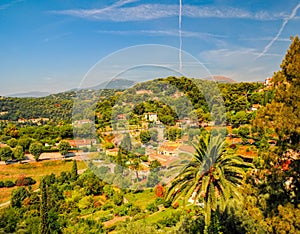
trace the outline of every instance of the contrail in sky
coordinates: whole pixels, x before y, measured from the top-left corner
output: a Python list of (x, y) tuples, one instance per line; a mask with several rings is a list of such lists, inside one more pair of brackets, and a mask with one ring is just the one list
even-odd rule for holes
[(282, 23), (281, 27), (276, 35), (267, 45), (262, 52), (263, 53), (261, 53), (256, 57), (258, 58), (262, 57), (270, 48), (274, 43), (280, 36), (286, 25), (289, 21), (289, 20), (293, 19), (296, 15), (297, 11), (300, 7), (300, 2), (293, 10), (291, 14), (288, 18), (284, 19), (283, 23)]

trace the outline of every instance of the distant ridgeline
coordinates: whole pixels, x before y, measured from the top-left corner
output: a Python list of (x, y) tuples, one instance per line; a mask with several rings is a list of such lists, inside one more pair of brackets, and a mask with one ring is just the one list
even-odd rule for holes
[[(0, 97), (0, 120), (17, 121), (20, 123), (31, 122), (36, 124), (44, 122), (49, 120), (54, 122), (61, 121), (71, 122), (72, 118), (73, 106), (74, 98), (76, 98), (76, 91), (71, 91), (37, 98), (27, 97), (22, 98), (12, 97)], [(136, 84), (131, 88), (122, 94), (122, 98), (125, 103), (130, 103), (130, 99), (133, 99), (135, 104), (139, 104), (139, 100), (134, 100), (137, 96), (135, 93), (144, 91), (144, 97), (154, 98), (158, 90), (157, 89), (157, 81), (165, 83), (166, 87), (160, 90), (165, 90), (162, 96), (181, 98), (176, 89), (183, 93), (189, 98), (195, 109), (201, 109), (205, 112), (208, 112), (208, 107), (203, 94), (195, 87), (194, 82), (201, 87), (202, 91), (209, 93), (211, 85), (213, 81), (194, 79), (169, 77), (167, 78), (161, 78), (154, 80)], [(225, 83), (221, 81), (218, 85), (223, 97), (227, 111), (246, 111), (250, 109), (252, 104), (259, 104), (264, 105), (268, 102), (270, 102), (269, 97), (265, 98), (265, 92), (258, 92), (263, 89), (263, 83)], [(98, 98), (99, 101), (95, 112), (102, 112), (106, 109), (102, 106), (107, 104), (112, 107), (119, 96), (121, 90), (124, 90), (124, 82), (117, 81), (122, 87), (108, 85), (104, 88), (99, 86), (103, 90), (97, 90), (96, 87), (83, 90), (77, 90), (77, 92), (83, 92), (92, 98)], [(107, 121), (111, 118), (110, 113), (106, 113)], [(214, 98), (207, 95), (210, 100)], [(131, 81), (131, 85), (135, 84)]]

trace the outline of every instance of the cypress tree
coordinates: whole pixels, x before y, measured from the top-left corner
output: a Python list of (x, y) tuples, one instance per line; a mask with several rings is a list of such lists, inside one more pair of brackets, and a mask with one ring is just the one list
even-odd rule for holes
[(71, 173), (71, 179), (74, 181), (76, 181), (78, 176), (78, 169), (76, 160), (73, 160), (73, 163)]

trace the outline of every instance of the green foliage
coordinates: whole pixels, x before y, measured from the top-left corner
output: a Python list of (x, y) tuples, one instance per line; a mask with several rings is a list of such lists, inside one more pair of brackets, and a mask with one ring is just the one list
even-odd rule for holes
[(77, 162), (78, 161), (74, 160), (73, 161), (71, 172), (71, 179), (74, 181), (76, 181), (78, 176), (78, 171)]
[(299, 98), (300, 94), (300, 77), (299, 72), (300, 48), (300, 41), (298, 36), (296, 36), (292, 42), (281, 65), (281, 69), (273, 75), (272, 80), (273, 85), (272, 89), (275, 91), (274, 98), (271, 103), (267, 104), (266, 107), (259, 109), (253, 124), (262, 135), (268, 128), (274, 129), (279, 138), (278, 144), (283, 151), (288, 148), (299, 149), (300, 141), (300, 132), (299, 128), (300, 122), (299, 110), (300, 102)]
[(20, 218), (20, 216), (16, 209), (12, 207), (9, 207), (0, 213), (0, 232), (5, 233), (14, 233), (16, 230), (17, 224)]
[(5, 161), (12, 158), (13, 154), (13, 152), (9, 146), (3, 146), (5, 147), (1, 147), (0, 150), (0, 157), (2, 161)]
[(115, 192), (114, 191), (114, 190), (111, 185), (105, 185), (103, 189), (104, 193), (104, 195), (108, 198), (112, 198)]
[(169, 127), (168, 129), (167, 127), (166, 133), (167, 139), (171, 141), (176, 141), (176, 140), (181, 138), (181, 129), (176, 127)]
[(8, 180), (4, 182), (4, 187), (11, 188), (9, 187), (14, 187), (15, 185), (16, 184), (12, 181)]
[(164, 218), (160, 220), (156, 223), (161, 227), (172, 227), (176, 225), (179, 221), (181, 216), (182, 215), (180, 211), (178, 212), (171, 212), (173, 213), (166, 215), (168, 216), (162, 217)]
[(11, 199), (11, 206), (14, 207), (20, 208), (22, 207), (22, 203), (25, 199), (26, 198), (27, 198), (29, 194), (27, 190), (26, 191), (25, 187), (20, 187), (16, 189), (15, 188), (12, 192)]
[(98, 195), (102, 194), (104, 187), (104, 182), (99, 179), (92, 171), (88, 170), (87, 170), (82, 174), (80, 175), (77, 181), (77, 184), (84, 188), (83, 192), (84, 191), (86, 195)]
[(24, 150), (28, 150), (30, 145), (32, 141), (32, 139), (28, 137), (26, 137), (22, 136), (24, 137), (19, 138), (18, 143), (18, 145), (22, 146)]
[(140, 134), (140, 139), (143, 144), (144, 144), (148, 143), (151, 139), (151, 135), (150, 135), (149, 131), (141, 131)]
[(18, 178), (15, 183), (16, 186), (27, 186), (35, 184), (36, 182), (33, 178), (29, 177), (22, 176)]
[(15, 158), (20, 161), (21, 160), (25, 159), (24, 158), (25, 153), (22, 146), (18, 145), (13, 149), (13, 153), (14, 157)]
[(143, 234), (150, 234), (157, 233), (157, 232), (156, 228), (151, 225), (144, 223), (131, 222), (122, 227), (117, 230), (116, 231), (117, 234), (129, 233), (132, 234), (140, 234), (142, 229)]
[(195, 147), (196, 151), (193, 161), (183, 169), (181, 173), (173, 180), (171, 186), (168, 191), (167, 198), (176, 201), (179, 197), (183, 197), (184, 200), (188, 200), (193, 195), (195, 202), (199, 200), (204, 202), (205, 216), (205, 220), (206, 226), (210, 224), (212, 210), (215, 211), (219, 207), (223, 212), (228, 202), (232, 197), (240, 198), (240, 193), (238, 187), (241, 183), (245, 172), (245, 168), (250, 166), (237, 156), (225, 154), (223, 148), (223, 142), (220, 136), (210, 138), (207, 136), (200, 139), (197, 147)]
[(40, 185), (41, 191), (41, 196), (40, 211), (41, 223), (40, 221), (39, 233), (44, 234), (45, 234), (49, 233), (49, 229), (48, 214), (48, 198), (47, 185), (45, 181), (43, 180), (42, 180)]
[(238, 135), (243, 139), (244, 143), (249, 136), (250, 134), (250, 128), (247, 126), (240, 126), (238, 129)]
[(159, 210), (156, 204), (155, 203), (151, 203), (147, 205), (146, 208), (150, 213), (153, 213), (158, 211)]
[(38, 142), (33, 142), (35, 143), (31, 143), (29, 148), (29, 152), (33, 155), (36, 161), (38, 161), (39, 158), (43, 151), (43, 146), (42, 144)]
[(162, 166), (160, 162), (159, 161), (155, 159), (156, 160), (151, 161), (149, 165), (150, 171), (153, 172), (158, 172), (161, 166)]
[(122, 204), (123, 202), (123, 198), (124, 198), (123, 194), (119, 192), (115, 192), (113, 195), (112, 199), (113, 199), (114, 204), (118, 206)]
[(158, 131), (155, 129), (150, 129), (149, 132), (150, 136), (152, 141), (156, 142), (158, 139)]
[(129, 151), (133, 148), (132, 147), (130, 136), (127, 132), (124, 136), (120, 145), (120, 148), (125, 149), (123, 150)]
[(297, 206), (299, 207), (295, 207), (291, 204), (289, 203), (284, 206), (280, 205), (278, 207), (278, 215), (274, 216), (269, 216), (266, 220), (266, 228), (268, 233), (289, 233), (294, 234), (299, 233), (300, 227), (300, 205)]
[(0, 99), (0, 104), (3, 111), (7, 111), (8, 113), (4, 115), (1, 115), (1, 119), (6, 120), (15, 121), (19, 119), (27, 119), (30, 124), (30, 119), (35, 118), (49, 118), (55, 120), (66, 120), (70, 121), (72, 116), (73, 99), (69, 97), (75, 97), (75, 92), (70, 93), (66, 93), (51, 95), (47, 97), (37, 98), (24, 98), (4, 97)]
[(114, 148), (114, 144), (110, 142), (107, 142), (103, 145), (105, 149), (113, 149)]
[(71, 148), (70, 143), (67, 141), (64, 140), (60, 141), (60, 142), (58, 146), (59, 152), (60, 152), (62, 156), (66, 156)]
[(8, 140), (7, 143), (9, 146), (13, 148), (17, 146), (18, 141), (14, 138), (12, 138)]

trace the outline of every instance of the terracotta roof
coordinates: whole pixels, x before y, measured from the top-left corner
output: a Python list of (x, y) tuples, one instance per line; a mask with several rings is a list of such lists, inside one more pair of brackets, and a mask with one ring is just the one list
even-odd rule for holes
[(74, 140), (65, 140), (70, 143), (70, 145), (74, 147), (77, 146), (84, 146), (92, 144), (90, 143), (95, 143), (95, 140), (87, 139), (78, 139)]
[(187, 145), (183, 145), (179, 147), (179, 151), (186, 152), (193, 154), (195, 153), (195, 150), (193, 146)]

